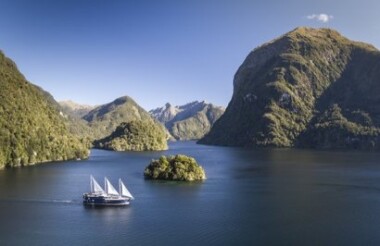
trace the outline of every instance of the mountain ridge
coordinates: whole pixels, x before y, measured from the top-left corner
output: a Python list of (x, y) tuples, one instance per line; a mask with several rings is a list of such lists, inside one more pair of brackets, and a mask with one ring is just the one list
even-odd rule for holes
[(98, 106), (82, 117), (82, 119), (86, 120), (94, 132), (94, 138), (97, 139), (103, 138), (111, 134), (115, 130), (117, 126), (124, 122), (128, 122), (134, 120), (146, 120), (153, 121), (150, 115), (129, 96), (123, 96), (116, 99), (111, 102)]
[(173, 137), (178, 140), (191, 140), (198, 139), (204, 136), (205, 133), (207, 133), (216, 120), (222, 115), (224, 111), (223, 107), (216, 106), (212, 104), (205, 101), (195, 101), (179, 106), (173, 106), (168, 102), (164, 107), (160, 107), (149, 111), (150, 114), (164, 125)]
[(59, 105), (50, 94), (39, 87), (26, 80), (12, 60), (6, 57), (4, 53), (0, 51), (0, 155), (0, 168), (20, 166), (26, 166), (49, 161), (59, 161), (71, 159), (83, 159), (88, 157), (89, 153), (87, 142), (70, 134), (66, 126), (67, 121), (63, 114), (59, 110)]
[[(224, 145), (245, 146), (301, 147), (305, 146), (314, 148), (355, 148), (349, 139), (357, 138), (362, 139), (356, 148), (366, 148), (370, 145), (364, 142), (370, 141), (374, 142), (374, 148), (379, 148), (377, 130), (379, 126), (379, 96), (374, 93), (379, 90), (379, 79), (380, 53), (374, 46), (360, 42), (352, 41), (341, 35), (335, 30), (323, 28), (319, 29), (300, 27), (258, 47), (249, 54), (237, 71), (234, 77), (234, 92), (225, 113), (214, 125), (210, 132), (198, 143)], [(316, 136), (320, 116), (335, 107), (339, 107), (342, 113), (359, 111), (373, 120), (371, 137), (367, 138), (361, 128), (349, 129), (353, 124), (344, 124), (338, 126), (343, 129), (335, 145), (328, 141), (324, 143), (322, 138), (317, 142), (306, 141)], [(332, 126), (327, 132), (335, 132)]]
[(96, 107), (91, 105), (81, 104), (75, 102), (71, 100), (63, 100), (65, 101), (60, 101), (58, 102), (64, 112), (71, 115), (76, 116), (79, 118), (81, 118), (85, 115), (89, 113), (90, 111)]

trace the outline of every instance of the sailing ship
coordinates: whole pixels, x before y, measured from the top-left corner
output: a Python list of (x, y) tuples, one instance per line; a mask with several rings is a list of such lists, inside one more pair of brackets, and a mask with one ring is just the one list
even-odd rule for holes
[(93, 176), (91, 174), (90, 180), (90, 184), (91, 192), (83, 194), (83, 204), (91, 206), (124, 206), (129, 205), (130, 201), (134, 199), (134, 198), (124, 184), (120, 178), (119, 181), (119, 191), (116, 190), (109, 180), (105, 176), (104, 183), (104, 189), (100, 186)]

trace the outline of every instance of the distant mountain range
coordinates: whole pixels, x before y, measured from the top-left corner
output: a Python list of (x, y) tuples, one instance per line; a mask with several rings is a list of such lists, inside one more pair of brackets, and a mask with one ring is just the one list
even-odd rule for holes
[(62, 108), (63, 111), (67, 114), (81, 118), (87, 114), (93, 109), (97, 106), (95, 106), (85, 105), (76, 103), (70, 100), (66, 100), (68, 101), (62, 101), (58, 102)]
[(62, 112), (65, 114), (71, 123), (68, 127), (70, 131), (84, 137), (88, 137), (94, 140), (97, 140), (105, 138), (115, 131), (115, 130), (121, 123), (125, 123), (133, 121), (150, 121), (156, 124), (159, 122), (163, 124), (167, 133), (167, 138), (182, 140), (200, 139), (204, 134), (208, 132), (213, 124), (224, 112), (224, 108), (220, 107), (201, 101), (196, 101), (180, 106), (173, 106), (168, 103), (163, 107), (152, 110), (148, 113), (131, 98), (127, 96), (123, 96), (103, 105), (95, 106), (81, 105), (71, 101), (66, 101), (60, 102)]
[(161, 150), (167, 148), (166, 142), (169, 132), (175, 139), (182, 140), (200, 139), (198, 143), (220, 145), (260, 147), (301, 147), (331, 149), (363, 149), (380, 150), (380, 51), (371, 45), (350, 40), (331, 29), (298, 28), (253, 50), (247, 57), (236, 73), (234, 79), (234, 91), (230, 102), (226, 110), (208, 103), (196, 101), (182, 106), (173, 106), (169, 104), (147, 112), (128, 96), (121, 97), (109, 103), (95, 107), (79, 105), (69, 101), (57, 103), (49, 93), (27, 81), (14, 63), (0, 51), (0, 169), (5, 167), (24, 166), (42, 162), (73, 159), (82, 159), (88, 157), (90, 142), (94, 142), (97, 147), (115, 150)]
[(225, 109), (222, 107), (212, 105), (214, 104), (207, 103), (204, 101), (196, 101), (180, 106), (172, 106), (169, 102), (163, 107), (154, 109), (149, 112), (153, 117), (165, 125), (169, 132), (175, 139), (180, 140), (192, 140), (201, 138), (210, 130), (212, 126), (219, 117), (223, 114)]
[(234, 89), (233, 96), (223, 116), (216, 122), (211, 130), (199, 143), (219, 145), (240, 146), (304, 147), (330, 149), (342, 148), (347, 149), (380, 149), (380, 51), (371, 45), (350, 40), (331, 29), (317, 29), (300, 27), (253, 50), (247, 57), (236, 73), (233, 81)]

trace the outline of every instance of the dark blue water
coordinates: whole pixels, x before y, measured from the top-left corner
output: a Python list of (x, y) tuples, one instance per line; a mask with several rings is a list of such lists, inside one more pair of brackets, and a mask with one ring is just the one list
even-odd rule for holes
[[(88, 161), (42, 164), (38, 166), (0, 171), (0, 245), (380, 245), (380, 153), (340, 152), (331, 152), (300, 150), (269, 149), (253, 150), (197, 145), (193, 142), (178, 142), (170, 145), (170, 150), (162, 152), (124, 153), (94, 150)], [(192, 155), (205, 168), (208, 179), (202, 183), (191, 183), (161, 182), (144, 180), (143, 171), (152, 158), (156, 158), (163, 154), (178, 154)], [(81, 195), (89, 190), (89, 177), (91, 173), (100, 183), (105, 175), (116, 185), (120, 176), (136, 199), (126, 208), (89, 209), (82, 206)]]

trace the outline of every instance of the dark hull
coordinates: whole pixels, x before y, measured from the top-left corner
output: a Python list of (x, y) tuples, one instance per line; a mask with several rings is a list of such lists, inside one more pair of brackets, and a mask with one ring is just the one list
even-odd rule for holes
[(93, 195), (91, 195), (93, 194), (84, 194), (83, 197), (83, 204), (86, 206), (125, 206), (129, 205), (129, 198), (127, 198), (116, 196)]

